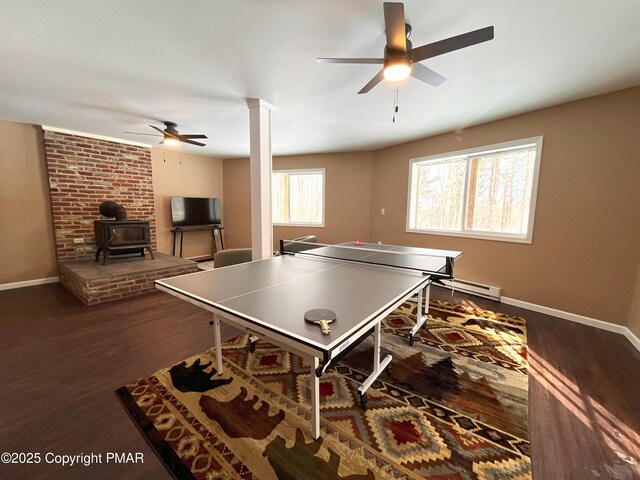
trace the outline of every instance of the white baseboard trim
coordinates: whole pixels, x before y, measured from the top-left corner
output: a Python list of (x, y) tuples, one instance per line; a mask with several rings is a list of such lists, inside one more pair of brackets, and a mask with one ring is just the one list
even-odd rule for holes
[(640, 350), (640, 339), (626, 326), (619, 325), (585, 316), (564, 311), (531, 303), (507, 297), (502, 297), (501, 302), (507, 304), (545, 314), (578, 323), (612, 332), (624, 335), (639, 352)]
[(4, 284), (0, 284), (0, 291), (5, 290), (20, 288), (44, 284), (55, 283), (59, 281), (59, 277), (57, 276), (55, 277), (51, 277), (18, 282), (8, 283)]
[(639, 351), (640, 351), (640, 338), (633, 333), (628, 327), (625, 327), (626, 330), (625, 335), (626, 337), (635, 348)]

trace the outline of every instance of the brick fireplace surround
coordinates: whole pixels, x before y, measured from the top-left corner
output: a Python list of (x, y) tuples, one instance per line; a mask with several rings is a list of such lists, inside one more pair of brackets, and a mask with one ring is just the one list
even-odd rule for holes
[(150, 221), (151, 241), (155, 252), (157, 246), (153, 190), (151, 153), (150, 148), (45, 129), (44, 134), (45, 154), (47, 162), (58, 267), (61, 283), (88, 305), (135, 295), (153, 290), (155, 279), (197, 271), (197, 263), (157, 253), (158, 261), (147, 258), (133, 258), (116, 260), (105, 266), (94, 262), (96, 248), (93, 221), (102, 218), (98, 210), (99, 206), (103, 201), (112, 200), (124, 206), (130, 220)]

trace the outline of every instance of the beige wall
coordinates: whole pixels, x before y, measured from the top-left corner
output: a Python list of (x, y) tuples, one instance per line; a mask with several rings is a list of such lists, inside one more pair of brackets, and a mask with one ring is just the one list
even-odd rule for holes
[(223, 159), (223, 189), (225, 201), (223, 209), (224, 221), (224, 231), (225, 247), (234, 248), (251, 247), (251, 241), (250, 194), (249, 159)]
[(0, 285), (9, 283), (41, 279), (57, 276), (55, 252), (48, 183), (44, 153), (43, 133), (39, 126), (0, 121), (0, 224), (3, 230), (0, 240)]
[[(541, 110), (447, 134), (424, 139), (374, 152), (371, 236), (375, 241), (461, 250), (465, 253), (455, 269), (460, 278), (503, 287), (504, 296), (623, 325), (627, 325), (634, 292), (640, 251), (640, 135), (638, 130), (640, 115), (640, 87)], [(544, 135), (533, 244), (523, 244), (410, 233), (405, 231), (409, 160), (413, 158), (530, 137)], [(384, 217), (378, 213), (383, 206), (387, 210)]]
[(631, 306), (630, 311), (629, 317), (627, 325), (630, 330), (640, 339), (640, 262), (638, 265), (636, 278), (635, 285), (634, 295)]
[[(325, 168), (325, 227), (274, 227), (274, 249), (280, 238), (289, 239), (305, 235), (316, 235), (321, 243), (335, 243), (355, 239), (365, 240), (369, 238), (372, 174), (372, 154), (368, 152), (308, 155), (277, 157), (273, 158), (273, 169)], [(248, 159), (224, 159), (225, 236), (226, 246), (234, 248), (251, 246), (250, 223), (250, 183)]]
[[(172, 247), (170, 196), (222, 198), (223, 190), (223, 160), (214, 157), (184, 153), (180, 154), (176, 151), (153, 148), (151, 149), (158, 251), (171, 255)], [(211, 233), (207, 231), (184, 233), (184, 244), (183, 257), (192, 257), (210, 254), (211, 250)], [(176, 256), (180, 253), (176, 245)], [(224, 210), (224, 200), (222, 204)]]

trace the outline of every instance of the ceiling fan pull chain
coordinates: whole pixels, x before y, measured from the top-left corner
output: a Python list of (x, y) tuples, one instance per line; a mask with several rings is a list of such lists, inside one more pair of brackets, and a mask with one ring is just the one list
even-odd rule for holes
[(396, 91), (394, 101), (394, 106), (393, 123), (395, 123), (396, 119), (396, 114), (397, 114), (399, 109), (398, 106), (398, 86), (396, 83)]

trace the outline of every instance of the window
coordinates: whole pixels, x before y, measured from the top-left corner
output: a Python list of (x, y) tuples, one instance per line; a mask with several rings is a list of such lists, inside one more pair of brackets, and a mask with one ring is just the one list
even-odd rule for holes
[(542, 136), (531, 139), (523, 140), (458, 152), (411, 160), (409, 172), (409, 195), (407, 219), (407, 231), (531, 243), (542, 142)]
[(300, 170), (274, 171), (272, 175), (272, 215), (273, 223), (277, 225), (324, 226), (324, 169), (313, 169), (311, 170)]

